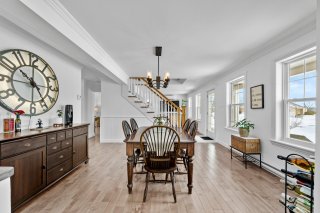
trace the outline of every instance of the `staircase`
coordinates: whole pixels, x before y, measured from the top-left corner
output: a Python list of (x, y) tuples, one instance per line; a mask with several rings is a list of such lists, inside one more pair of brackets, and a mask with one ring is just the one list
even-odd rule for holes
[(150, 86), (149, 88), (146, 78), (142, 77), (130, 77), (128, 84), (128, 94), (129, 99), (136, 107), (140, 108), (143, 112), (149, 119), (153, 121), (155, 117), (163, 117), (167, 119), (169, 126), (174, 127), (181, 127), (181, 123), (184, 123), (185, 117), (185, 108), (180, 108), (177, 106), (170, 100), (159, 90)]

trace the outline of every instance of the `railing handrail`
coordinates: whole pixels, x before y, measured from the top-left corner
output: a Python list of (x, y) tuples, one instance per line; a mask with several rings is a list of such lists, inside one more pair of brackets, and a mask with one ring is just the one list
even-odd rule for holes
[(162, 99), (167, 102), (170, 106), (176, 109), (178, 113), (179, 112), (182, 113), (182, 109), (179, 107), (169, 99), (159, 90), (153, 87), (150, 87), (148, 84), (146, 77), (130, 77), (130, 79), (139, 80), (141, 80), (145, 82), (145, 86), (147, 87), (151, 90)]

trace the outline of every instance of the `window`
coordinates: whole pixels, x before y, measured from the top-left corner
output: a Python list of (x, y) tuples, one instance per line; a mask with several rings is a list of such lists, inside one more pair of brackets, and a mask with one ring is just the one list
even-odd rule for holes
[(188, 118), (192, 119), (192, 97), (189, 97), (188, 100)]
[(229, 119), (229, 125), (230, 127), (234, 127), (235, 123), (245, 118), (245, 80), (243, 75), (242, 77), (241, 77), (230, 82), (230, 92)]
[(200, 110), (201, 106), (201, 94), (198, 94), (195, 96), (196, 100), (196, 106), (195, 104), (196, 110), (196, 117), (195, 117), (197, 121), (201, 120), (201, 114)]
[(315, 143), (316, 127), (316, 78), (317, 73), (316, 68), (316, 56), (314, 51), (312, 51), (283, 62), (283, 77), (284, 81), (283, 88), (284, 96), (283, 100), (284, 106), (284, 139), (297, 140), (311, 143)]
[(215, 128), (215, 102), (214, 104), (215, 100), (215, 91), (213, 90), (208, 92), (208, 122), (207, 126), (208, 124), (208, 131), (213, 132), (214, 132)]

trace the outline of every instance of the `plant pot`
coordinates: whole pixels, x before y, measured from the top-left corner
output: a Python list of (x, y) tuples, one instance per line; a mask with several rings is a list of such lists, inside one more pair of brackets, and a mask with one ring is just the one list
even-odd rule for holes
[(239, 130), (239, 135), (242, 137), (248, 137), (249, 135), (249, 129), (241, 128), (237, 129)]
[(63, 124), (63, 118), (62, 117), (58, 117), (54, 119), (54, 124)]

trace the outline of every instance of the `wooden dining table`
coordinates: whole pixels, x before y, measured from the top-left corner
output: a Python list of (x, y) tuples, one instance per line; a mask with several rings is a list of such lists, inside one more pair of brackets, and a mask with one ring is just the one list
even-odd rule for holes
[[(126, 143), (127, 167), (128, 184), (127, 185), (129, 194), (133, 193), (132, 192), (133, 184), (133, 179), (134, 155), (134, 151), (136, 148), (140, 148), (140, 140), (141, 134), (148, 128), (146, 125), (145, 127), (141, 127), (129, 137), (123, 141)], [(180, 149), (185, 149), (186, 151), (187, 167), (188, 183), (187, 185), (189, 194), (192, 194), (193, 182), (193, 163), (195, 146), (196, 140), (191, 137), (184, 131), (183, 132), (182, 128), (179, 128), (175, 129), (179, 135), (180, 139)]]

